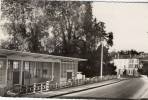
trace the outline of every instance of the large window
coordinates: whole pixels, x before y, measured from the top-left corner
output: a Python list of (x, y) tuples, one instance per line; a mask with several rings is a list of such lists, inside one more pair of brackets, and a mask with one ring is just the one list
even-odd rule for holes
[(13, 61), (9, 60), (11, 61), (8, 61), (8, 70), (7, 74), (8, 72), (7, 76), (7, 80), (12, 80), (12, 78), (13, 74), (12, 76), (13, 68)]
[(13, 70), (19, 70), (19, 62), (18, 61), (14, 61), (13, 64)]
[(41, 62), (37, 62), (36, 65), (36, 77), (38, 78), (42, 78), (42, 66), (43, 66)]
[(0, 60), (0, 84), (3, 79), (3, 61)]
[(66, 71), (67, 67), (66, 69), (67, 65), (66, 62), (62, 62), (61, 69), (61, 76), (62, 78), (66, 78)]
[(26, 79), (31, 78), (30, 69), (29, 62), (24, 62), (24, 66), (25, 76)]
[(5, 60), (1, 60), (0, 58), (0, 84), (3, 84), (5, 82), (5, 78), (6, 66), (5, 67), (6, 63), (5, 65)]
[(0, 69), (3, 69), (3, 61), (0, 61)]
[(32, 78), (36, 77), (36, 67), (35, 62), (30, 62), (30, 73)]
[(47, 71), (47, 69), (43, 69), (42, 74), (43, 72), (43, 78), (48, 78)]
[(29, 62), (25, 62), (24, 69), (25, 71), (29, 71)]

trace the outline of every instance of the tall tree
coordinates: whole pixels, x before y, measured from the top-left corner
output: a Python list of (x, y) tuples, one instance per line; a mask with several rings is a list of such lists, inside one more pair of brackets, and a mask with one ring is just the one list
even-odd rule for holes
[(103, 39), (105, 43), (104, 48), (104, 62), (106, 65), (108, 61), (109, 63), (110, 58), (108, 54), (108, 48), (113, 45), (113, 33), (111, 32), (106, 32), (105, 27), (105, 23), (103, 22), (97, 22), (97, 20), (92, 17), (92, 10), (91, 3), (89, 2), (87, 2), (86, 11), (84, 15), (83, 29), (82, 42), (83, 40), (81, 47), (81, 57), (84, 58), (88, 59), (88, 61), (82, 64), (79, 65), (83, 67), (79, 67), (79, 70), (85, 73), (87, 73), (88, 76), (100, 75), (100, 69), (101, 47), (101, 43), (102, 39)]
[(57, 14), (56, 19), (59, 19), (54, 23), (52, 32), (53, 32), (55, 46), (55, 50), (54, 50), (53, 54), (60, 55), (69, 56), (73, 56), (78, 57), (78, 55), (79, 49), (77, 45), (78, 45), (79, 40), (81, 37), (82, 24), (83, 14), (85, 3), (83, 2), (57, 2), (55, 5)]
[[(47, 8), (45, 7), (48, 7), (48, 11), (52, 3), (46, 0), (42, 1), (43, 0), (3, 0), (2, 5), (2, 18), (6, 19), (7, 21), (7, 23), (5, 23), (4, 28), (10, 36), (9, 41), (10, 39), (9, 45), (6, 47), (9, 49), (13, 49), (25, 51), (35, 52), (39, 52), (44, 51), (43, 49), (44, 47), (42, 46), (41, 39), (45, 37), (48, 37), (48, 29), (50, 25), (50, 22), (49, 17), (46, 16), (47, 14)], [(50, 13), (53, 17), (52, 10), (53, 12), (52, 8), (50, 11), (51, 11)], [(49, 16), (49, 14), (47, 15)]]

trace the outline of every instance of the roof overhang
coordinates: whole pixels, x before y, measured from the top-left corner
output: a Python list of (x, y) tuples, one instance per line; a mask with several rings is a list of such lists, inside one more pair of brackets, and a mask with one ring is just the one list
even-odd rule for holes
[(69, 61), (87, 61), (87, 59), (76, 58), (70, 57), (58, 56), (45, 54), (33, 53), (27, 52), (17, 51), (4, 49), (0, 49), (0, 55), (10, 57), (8, 56), (18, 55), (16, 56), (27, 57), (32, 57), (37, 59), (39, 58), (48, 59), (52, 59), (50, 58), (54, 59), (57, 59)]

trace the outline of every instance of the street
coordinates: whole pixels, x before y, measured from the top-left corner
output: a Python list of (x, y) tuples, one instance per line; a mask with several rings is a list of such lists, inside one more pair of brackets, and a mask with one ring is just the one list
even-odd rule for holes
[(148, 98), (143, 96), (146, 92), (147, 90), (148, 92), (148, 78), (144, 77), (140, 77), (142, 78), (135, 78), (127, 80), (117, 83), (101, 87), (97, 88), (84, 91), (80, 92), (78, 92), (70, 94), (64, 95), (58, 98), (112, 98), (129, 99), (133, 99)]

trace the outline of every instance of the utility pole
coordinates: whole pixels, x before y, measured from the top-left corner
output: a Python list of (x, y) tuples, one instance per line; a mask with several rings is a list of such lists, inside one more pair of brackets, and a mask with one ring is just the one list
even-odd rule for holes
[(101, 41), (101, 64), (100, 73), (100, 77), (102, 81), (103, 71), (103, 38)]

